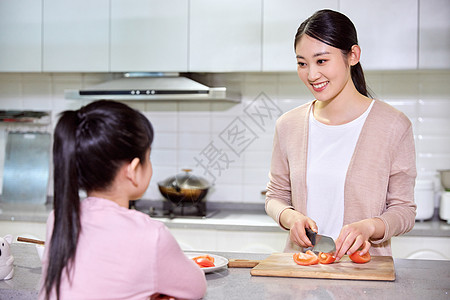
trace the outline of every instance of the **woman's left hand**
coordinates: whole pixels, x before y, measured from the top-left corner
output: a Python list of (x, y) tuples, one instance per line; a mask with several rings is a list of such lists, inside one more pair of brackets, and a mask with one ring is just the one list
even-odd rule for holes
[(381, 220), (377, 219), (366, 219), (358, 222), (352, 223), (344, 226), (341, 231), (336, 241), (336, 251), (335, 256), (337, 260), (341, 259), (345, 254), (350, 255), (355, 252), (361, 249), (361, 255), (366, 254), (371, 246), (369, 239), (372, 238), (377, 238), (380, 232), (384, 232), (384, 224)]

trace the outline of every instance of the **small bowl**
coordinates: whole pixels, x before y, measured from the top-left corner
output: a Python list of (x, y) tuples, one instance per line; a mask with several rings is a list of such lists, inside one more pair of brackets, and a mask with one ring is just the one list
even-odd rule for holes
[(36, 245), (36, 249), (38, 254), (41, 261), (42, 263), (44, 254), (45, 246), (43, 245), (36, 244), (35, 247)]

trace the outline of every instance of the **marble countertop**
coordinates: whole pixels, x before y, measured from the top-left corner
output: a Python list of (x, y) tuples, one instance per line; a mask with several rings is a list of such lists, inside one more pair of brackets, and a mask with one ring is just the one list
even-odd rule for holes
[[(208, 287), (205, 299), (209, 300), (222, 299), (338, 299), (368, 298), (387, 299), (394, 297), (401, 299), (449, 299), (450, 295), (449, 277), (450, 261), (413, 260), (405, 259), (394, 259), (396, 274), (396, 280), (392, 282), (378, 281), (347, 280), (274, 277), (267, 277), (251, 276), (249, 268), (226, 268), (220, 269), (206, 275)], [(34, 245), (17, 243), (13, 243), (11, 249), (15, 259), (15, 274), (12, 279), (5, 281), (0, 281), (0, 289), (1, 299), (35, 299), (37, 295), (42, 268)], [(255, 259), (260, 260), (266, 258), (267, 254), (236, 253), (224, 252), (213, 252), (226, 258), (249, 259)]]
[[(183, 228), (225, 230), (248, 231), (281, 232), (285, 230), (280, 228), (272, 218), (265, 214), (263, 208), (257, 207), (259, 209), (232, 209), (233, 204), (229, 204), (228, 207), (222, 207), (216, 210), (218, 212), (207, 218), (193, 218), (177, 217), (172, 219), (168, 218), (156, 218), (165, 223), (168, 228)], [(34, 222), (45, 223), (49, 213), (52, 209), (51, 205), (17, 205), (0, 203), (0, 221)], [(450, 237), (450, 224), (439, 219), (436, 214), (432, 220), (420, 222), (416, 222), (415, 227), (409, 232), (404, 236), (421, 236), (444, 237)]]

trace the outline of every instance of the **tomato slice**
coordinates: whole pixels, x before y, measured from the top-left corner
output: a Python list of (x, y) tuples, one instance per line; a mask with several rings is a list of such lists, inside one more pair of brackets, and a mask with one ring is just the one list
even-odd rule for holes
[(352, 261), (356, 263), (366, 263), (370, 261), (371, 260), (371, 256), (368, 252), (363, 255), (360, 254), (361, 251), (356, 251), (356, 252), (352, 254), (349, 256)]
[(319, 262), (321, 264), (328, 264), (332, 263), (337, 259), (330, 253), (328, 253), (320, 252), (318, 256)]
[(293, 258), (295, 263), (299, 264), (304, 266), (317, 264), (319, 261), (319, 260), (318, 256), (314, 253), (311, 251), (309, 250), (305, 253), (301, 253), (303, 252), (298, 253), (294, 253)]
[(213, 264), (215, 260), (213, 259), (215, 258), (209, 255), (205, 254), (206, 255), (197, 256), (192, 259), (196, 260), (194, 259), (204, 258), (211, 261)]
[(192, 258), (197, 264), (198, 265), (202, 268), (210, 267), (214, 267), (215, 266), (214, 262), (214, 258), (208, 255), (203, 255), (199, 256)]

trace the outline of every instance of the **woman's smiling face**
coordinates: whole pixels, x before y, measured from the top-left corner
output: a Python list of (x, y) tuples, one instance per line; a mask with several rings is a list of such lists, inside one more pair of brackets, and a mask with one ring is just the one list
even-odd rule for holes
[(343, 55), (340, 49), (330, 46), (305, 34), (298, 42), (296, 46), (297, 68), (298, 76), (304, 83), (312, 93), (317, 100), (322, 101), (328, 101), (338, 97), (348, 84), (353, 84), (350, 72), (350, 63)]

